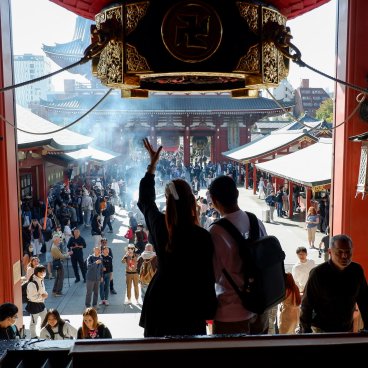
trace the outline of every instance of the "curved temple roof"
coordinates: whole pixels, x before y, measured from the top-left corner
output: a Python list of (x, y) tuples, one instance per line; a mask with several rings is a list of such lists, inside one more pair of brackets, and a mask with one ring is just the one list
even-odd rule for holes
[(237, 148), (223, 153), (222, 154), (231, 160), (242, 162), (263, 157), (266, 157), (283, 149), (287, 148), (291, 145), (296, 144), (303, 139), (310, 140), (316, 142), (318, 139), (308, 132), (314, 128), (319, 126), (321, 124), (320, 120), (315, 122), (311, 122), (300, 124), (300, 122), (293, 122), (279, 129)]
[(310, 187), (314, 187), (331, 183), (332, 171), (332, 138), (321, 138), (318, 142), (305, 148), (290, 154), (262, 163), (256, 164), (257, 169), (275, 176), (286, 179), (293, 182)]
[[(74, 132), (70, 130), (66, 129), (59, 132), (45, 135), (29, 134), (18, 130), (17, 132), (18, 148), (27, 148), (41, 146), (49, 146), (57, 150), (71, 151), (80, 149), (87, 148), (88, 144), (92, 142), (94, 138), (85, 136)], [(18, 105), (17, 106), (16, 113), (17, 127), (23, 130), (33, 132), (38, 132), (42, 133), (56, 130), (62, 127), (42, 118), (28, 110)]]

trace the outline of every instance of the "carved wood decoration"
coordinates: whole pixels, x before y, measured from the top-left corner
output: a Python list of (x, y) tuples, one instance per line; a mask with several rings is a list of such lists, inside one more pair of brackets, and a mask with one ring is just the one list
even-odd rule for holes
[(106, 8), (95, 16), (96, 26), (92, 30), (92, 40), (107, 40), (103, 50), (93, 61), (93, 73), (107, 86), (122, 89), (122, 96), (138, 95), (128, 90), (140, 90), (148, 92), (141, 94), (147, 96), (149, 91), (231, 91), (234, 97), (254, 96), (257, 89), (276, 86), (288, 75), (288, 63), (272, 41), (272, 27), (284, 27), (287, 19), (272, 7), (240, 1), (219, 0), (215, 2), (208, 0), (187, 0), (181, 1), (153, 0), (147, 1), (124, 3)]

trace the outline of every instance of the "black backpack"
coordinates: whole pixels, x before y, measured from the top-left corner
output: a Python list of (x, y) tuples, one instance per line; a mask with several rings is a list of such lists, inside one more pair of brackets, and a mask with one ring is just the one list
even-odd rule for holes
[(284, 264), (285, 254), (277, 238), (273, 236), (260, 236), (258, 218), (252, 213), (247, 212), (250, 222), (250, 227), (249, 238), (245, 239), (236, 227), (227, 219), (223, 218), (214, 223), (223, 227), (236, 241), (239, 247), (239, 253), (243, 263), (243, 270), (245, 283), (243, 288), (236, 284), (228, 272), (224, 268), (222, 271), (229, 282), (240, 298), (244, 307), (248, 310), (255, 313), (260, 314), (278, 304), (285, 299), (285, 273)]
[(32, 275), (29, 280), (25, 282), (21, 285), (22, 291), (22, 303), (26, 303), (29, 302), (27, 295), (27, 287), (30, 282), (32, 282), (36, 285), (37, 291), (39, 290), (39, 286), (37, 282), (33, 280), (33, 275)]
[(109, 213), (110, 215), (114, 215), (115, 213), (115, 205), (114, 205), (111, 203), (109, 203)]

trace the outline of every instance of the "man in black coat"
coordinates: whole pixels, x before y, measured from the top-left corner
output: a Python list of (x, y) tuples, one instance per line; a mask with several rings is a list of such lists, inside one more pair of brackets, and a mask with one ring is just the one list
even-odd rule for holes
[(86, 243), (83, 237), (80, 236), (80, 230), (76, 228), (72, 232), (73, 236), (69, 240), (67, 246), (68, 250), (74, 252), (71, 256), (71, 261), (75, 276), (76, 279), (75, 282), (76, 283), (80, 281), (80, 277), (78, 269), (78, 263), (85, 283), (86, 281), (86, 270), (83, 255), (83, 248), (86, 248)]
[(328, 250), (330, 257), (329, 261), (321, 264), (311, 270), (308, 281), (304, 290), (301, 308), (300, 322), (301, 332), (305, 333), (342, 332), (353, 332), (353, 317), (357, 303), (366, 330), (368, 326), (368, 288), (363, 269), (358, 263), (352, 262), (353, 247), (352, 240), (346, 235), (336, 235), (330, 239), (330, 246)]

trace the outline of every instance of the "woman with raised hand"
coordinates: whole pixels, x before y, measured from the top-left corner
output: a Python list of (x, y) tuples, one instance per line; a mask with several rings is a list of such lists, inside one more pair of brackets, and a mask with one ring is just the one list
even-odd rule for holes
[(86, 308), (83, 314), (83, 320), (82, 327), (78, 328), (77, 339), (104, 339), (113, 338), (108, 328), (102, 323), (98, 321), (98, 317), (97, 313), (95, 309), (91, 307)]
[(143, 142), (150, 157), (150, 163), (147, 168), (147, 172), (140, 182), (138, 207), (144, 215), (148, 230), (157, 255), (158, 269), (148, 287), (144, 300), (140, 322), (140, 326), (144, 328), (144, 337), (172, 335), (206, 335), (206, 320), (212, 320), (216, 307), (216, 301), (214, 277), (212, 264), (213, 248), (211, 237), (208, 232), (199, 226), (196, 208), (196, 202), (191, 189), (187, 182), (181, 179), (177, 179), (168, 182), (165, 189), (166, 203), (165, 215), (159, 211), (155, 202), (155, 172), (162, 147), (155, 151), (146, 137)]

